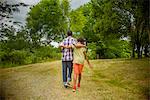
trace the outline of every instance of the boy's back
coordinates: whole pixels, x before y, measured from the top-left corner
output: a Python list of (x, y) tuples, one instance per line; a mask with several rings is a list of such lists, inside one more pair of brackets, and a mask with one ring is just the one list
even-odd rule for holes
[(83, 52), (86, 52), (86, 48), (85, 47), (79, 48), (75, 48), (77, 47), (73, 46), (74, 52), (74, 58), (73, 63), (82, 64), (83, 65), (84, 64), (85, 56)]

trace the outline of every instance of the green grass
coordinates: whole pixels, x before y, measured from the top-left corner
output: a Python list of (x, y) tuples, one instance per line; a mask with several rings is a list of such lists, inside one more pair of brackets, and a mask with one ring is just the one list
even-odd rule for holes
[[(94, 82), (97, 87), (103, 87), (109, 91), (113, 90), (114, 93), (109, 93), (115, 96), (112, 97), (117, 99), (122, 98), (127, 99), (141, 100), (145, 99), (145, 100), (149, 98), (150, 94), (150, 81), (149, 83), (150, 75), (150, 66), (149, 59), (133, 60), (129, 60), (125, 59), (127, 60), (100, 60), (92, 61), (93, 64), (95, 68), (94, 69), (92, 73), (91, 80), (92, 81)], [(126, 95), (128, 96), (125, 96)], [(118, 97), (119, 95), (119, 98)]]
[(22, 65), (26, 65), (38, 63), (51, 62), (56, 60), (57, 59), (52, 59), (48, 58), (50, 59), (39, 60), (41, 61), (34, 62), (30, 63), (32, 62), (28, 63), (30, 62), (23, 64), (18, 64), (7, 62), (3, 63), (5, 62), (0, 63), (0, 68), (5, 68), (18, 67)]

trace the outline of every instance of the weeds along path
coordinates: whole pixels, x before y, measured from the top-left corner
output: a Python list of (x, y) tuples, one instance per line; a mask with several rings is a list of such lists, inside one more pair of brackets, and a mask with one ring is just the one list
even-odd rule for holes
[[(0, 69), (0, 80), (1, 84), (0, 91), (1, 100), (131, 100), (129, 99), (136, 100), (145, 100), (147, 99), (148, 91), (148, 85), (147, 81), (149, 77), (148, 70), (148, 64), (147, 60), (137, 61), (138, 60), (133, 61), (127, 60), (94, 60), (96, 61), (91, 61), (95, 69), (91, 70), (90, 70), (86, 64), (83, 71), (83, 76), (81, 84), (81, 88), (77, 92), (73, 93), (71, 88), (64, 88), (62, 84), (62, 72), (61, 61), (57, 61), (45, 63), (41, 63), (22, 66), (11, 68)], [(136, 76), (139, 75), (138, 77)]]

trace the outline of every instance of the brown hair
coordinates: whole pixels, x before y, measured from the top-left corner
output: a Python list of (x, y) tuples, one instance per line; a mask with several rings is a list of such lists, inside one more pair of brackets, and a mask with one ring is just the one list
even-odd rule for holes
[(77, 41), (84, 45), (84, 41), (85, 42), (83, 38), (78, 38)]
[(67, 33), (68, 36), (72, 36), (72, 31), (69, 30)]

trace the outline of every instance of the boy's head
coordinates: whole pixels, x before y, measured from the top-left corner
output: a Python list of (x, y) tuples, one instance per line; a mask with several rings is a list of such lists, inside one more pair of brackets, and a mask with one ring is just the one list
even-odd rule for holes
[(84, 45), (84, 41), (85, 42), (83, 38), (78, 38), (77, 41)]
[(68, 36), (72, 36), (72, 31), (69, 30), (67, 33)]

